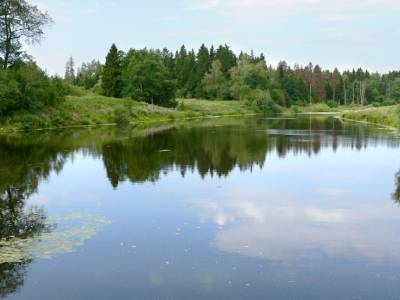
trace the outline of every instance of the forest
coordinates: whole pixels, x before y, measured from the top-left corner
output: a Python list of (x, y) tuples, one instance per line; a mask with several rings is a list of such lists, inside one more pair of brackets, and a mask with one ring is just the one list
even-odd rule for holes
[(342, 105), (365, 105), (382, 106), (400, 104), (400, 71), (395, 71), (385, 74), (371, 73), (361, 68), (343, 71), (323, 69), (320, 65), (311, 63), (305, 66), (297, 65), (291, 66), (283, 60), (276, 66), (270, 65), (264, 54), (255, 55), (253, 51), (236, 53), (228, 45), (212, 46), (208, 47), (204, 44), (196, 51), (183, 46), (175, 52), (167, 49), (131, 49), (122, 52), (114, 43), (105, 58), (105, 63), (95, 60), (76, 66), (73, 57), (67, 60), (64, 77), (50, 76), (39, 67), (31, 56), (23, 50), (24, 42), (36, 43), (42, 39), (45, 26), (52, 23), (52, 18), (37, 7), (24, 0), (2, 1), (0, 5), (0, 116), (9, 116), (19, 111), (39, 111), (46, 106), (56, 106), (65, 99), (65, 95), (82, 95), (88, 93), (149, 103), (161, 106), (174, 108), (180, 103), (176, 99), (192, 98), (214, 100), (237, 100), (270, 112), (278, 112), (284, 107), (302, 106), (314, 103), (325, 103), (331, 107)]
[(310, 63), (306, 66), (295, 65), (291, 67), (283, 60), (275, 67), (269, 65), (263, 54), (257, 55), (241, 52), (237, 56), (227, 44), (208, 48), (203, 44), (198, 51), (189, 50), (184, 46), (174, 52), (167, 49), (130, 49), (125, 53), (113, 45), (106, 57), (105, 65), (96, 60), (83, 64), (77, 70), (76, 75), (73, 57), (67, 62), (65, 79), (68, 83), (90, 89), (107, 96), (129, 98), (165, 106), (173, 106), (176, 98), (196, 98), (214, 100), (242, 100), (258, 104), (274, 103), (282, 107), (324, 102), (331, 106), (342, 105), (392, 105), (400, 102), (400, 72), (390, 72), (386, 74), (373, 73), (360, 69), (340, 72), (337, 68), (333, 70), (324, 70), (317, 64)]

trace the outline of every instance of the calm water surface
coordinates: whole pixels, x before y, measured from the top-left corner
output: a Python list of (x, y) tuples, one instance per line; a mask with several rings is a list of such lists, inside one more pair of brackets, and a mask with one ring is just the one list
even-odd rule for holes
[(162, 125), (152, 128), (107, 128), (31, 134), (20, 137), (0, 138), (0, 298), (37, 300), (112, 299), (400, 299), (400, 164), (399, 139), (380, 129), (342, 122), (330, 117), (303, 117), (294, 119), (253, 118), (219, 119), (184, 124)]

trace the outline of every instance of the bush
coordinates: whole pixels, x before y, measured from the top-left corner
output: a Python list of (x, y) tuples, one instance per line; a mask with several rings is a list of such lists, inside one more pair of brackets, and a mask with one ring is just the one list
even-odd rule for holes
[(268, 114), (273, 114), (280, 113), (281, 111), (281, 107), (274, 102), (269, 91), (260, 90), (256, 90), (252, 91), (248, 101), (249, 101), (251, 105), (255, 106), (261, 111)]
[(125, 108), (127, 107), (118, 107), (114, 112), (114, 122), (121, 125), (126, 125), (130, 123), (131, 116), (130, 112)]
[(181, 101), (178, 105), (176, 109), (179, 111), (184, 111), (185, 110), (185, 106), (184, 101)]
[(60, 79), (54, 78), (50, 78), (33, 63), (25, 64), (21, 63), (7, 70), (0, 70), (0, 115), (8, 115), (20, 110), (32, 110), (39, 109), (43, 107), (63, 100), (66, 93), (65, 88)]
[(286, 106), (287, 104), (287, 103), (286, 99), (285, 94), (282, 90), (278, 89), (272, 89), (271, 92), (271, 96), (274, 102), (280, 105), (281, 106)]
[(299, 106), (295, 105), (292, 105), (290, 108), (291, 112), (297, 114), (300, 112)]
[(390, 99), (386, 99), (382, 102), (382, 106), (390, 106), (395, 105), (398, 103), (394, 100)]
[(330, 100), (331, 101), (327, 101), (326, 105), (327, 103), (327, 107), (328, 105), (330, 108), (334, 108), (338, 107), (338, 106), (337, 102)]

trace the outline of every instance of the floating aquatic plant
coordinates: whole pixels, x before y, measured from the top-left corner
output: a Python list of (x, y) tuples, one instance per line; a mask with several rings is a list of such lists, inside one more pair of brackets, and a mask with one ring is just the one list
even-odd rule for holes
[(107, 218), (88, 214), (75, 213), (62, 217), (58, 217), (48, 221), (49, 226), (54, 224), (63, 225), (63, 229), (56, 231), (43, 233), (39, 236), (26, 238), (12, 237), (0, 240), (0, 264), (7, 263), (15, 263), (22, 262), (28, 259), (36, 258), (49, 259), (55, 256), (76, 251), (80, 247), (84, 246), (85, 242), (92, 238), (103, 228), (111, 223)]

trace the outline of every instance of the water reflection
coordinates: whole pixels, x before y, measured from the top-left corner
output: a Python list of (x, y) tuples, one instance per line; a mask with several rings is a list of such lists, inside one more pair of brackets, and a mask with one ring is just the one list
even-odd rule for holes
[[(20, 262), (3, 262), (2, 244), (8, 240), (18, 238), (25, 239), (34, 237), (51, 230), (46, 220), (46, 215), (43, 208), (35, 207), (27, 207), (25, 202), (32, 194), (36, 192), (39, 181), (47, 177), (51, 169), (59, 168), (59, 164), (54, 162), (49, 156), (47, 152), (41, 156), (38, 151), (31, 151), (34, 147), (16, 146), (20, 151), (14, 152), (15, 148), (10, 144), (3, 144), (0, 148), (1, 165), (0, 174), (0, 278), (0, 297), (4, 297), (9, 294), (15, 292), (24, 282), (24, 275), (31, 260), (27, 259)], [(45, 164), (38, 165), (31, 164), (39, 157), (44, 158)]]
[[(213, 244), (222, 251), (288, 263), (295, 263), (311, 261), (315, 264), (327, 257), (333, 257), (356, 261), (362, 261), (370, 263), (381, 263), (385, 261), (400, 262), (400, 241), (397, 227), (386, 226), (388, 222), (395, 222), (399, 215), (398, 211), (381, 203), (364, 203), (347, 205), (327, 204), (323, 205), (319, 202), (314, 200), (300, 203), (295, 193), (268, 193), (264, 198), (250, 191), (243, 191), (237, 190), (231, 194), (226, 194), (212, 200), (202, 199), (196, 203), (202, 212), (203, 219), (207, 222), (213, 222), (220, 227)], [(357, 193), (350, 192), (345, 196), (351, 199), (357, 199)]]
[[(399, 148), (399, 140), (371, 127), (341, 122), (334, 118), (299, 118), (295, 119), (218, 119), (186, 124), (171, 124), (150, 128), (101, 128), (94, 130), (79, 130), (40, 134), (31, 134), (20, 137), (0, 138), (0, 239), (7, 239), (11, 237), (26, 238), (43, 235), (54, 228), (49, 228), (45, 211), (39, 207), (27, 207), (26, 201), (37, 192), (39, 184), (49, 179), (51, 174), (60, 174), (65, 166), (74, 160), (76, 155), (93, 158), (105, 168), (107, 179), (116, 194), (123, 183), (157, 182), (163, 178), (163, 174), (178, 171), (183, 178), (193, 173), (199, 174), (204, 182), (211, 178), (227, 178), (236, 171), (241, 174), (258, 169), (269, 170), (271, 158), (292, 158), (296, 156), (317, 157), (324, 150), (335, 152), (342, 148), (360, 151), (369, 147)], [(386, 225), (398, 217), (398, 211), (381, 203), (361, 202), (335, 206), (337, 198), (356, 199), (358, 191), (329, 189), (321, 173), (320, 183), (316, 178), (315, 186), (320, 186), (319, 199), (333, 200), (329, 203), (322, 204), (314, 199), (307, 199), (305, 194), (300, 202), (295, 189), (284, 187), (278, 190), (269, 189), (266, 183), (251, 190), (248, 182), (233, 190), (195, 201), (194, 206), (201, 215), (204, 222), (214, 224), (220, 228), (213, 236), (213, 245), (224, 252), (271, 261), (283, 261), (288, 264), (302, 261), (323, 259), (329, 256), (361, 260), (377, 263), (387, 260), (400, 261), (400, 243), (395, 226)], [(0, 298), (12, 293), (24, 284), (24, 275), (32, 260), (27, 258), (24, 262), (0, 264)], [(393, 195), (394, 201), (400, 202), (400, 170)], [(297, 178), (284, 181), (294, 185)], [(292, 172), (286, 170), (285, 177)]]
[[(15, 182), (25, 182), (34, 189), (39, 181), (44, 180), (51, 171), (60, 172), (66, 160), (73, 159), (75, 153), (80, 152), (95, 158), (102, 157), (111, 185), (117, 187), (119, 183), (129, 180), (133, 182), (157, 181), (162, 173), (177, 168), (184, 175), (188, 172), (197, 171), (203, 178), (207, 175), (226, 176), (236, 167), (243, 171), (250, 170), (256, 166), (263, 168), (268, 158), (268, 153), (276, 153), (283, 159), (288, 153), (299, 154), (316, 155), (324, 148), (330, 148), (335, 151), (340, 147), (359, 150), (384, 144), (389, 147), (398, 147), (399, 142), (398, 138), (387, 136), (373, 127), (361, 126), (342, 122), (334, 118), (312, 118), (282, 119), (219, 119), (180, 125), (164, 125), (153, 128), (135, 128), (131, 129), (105, 128), (94, 130), (80, 130), (24, 136), (20, 138), (0, 138), (0, 176), (12, 176)], [(1, 184), (6, 187), (10, 185), (8, 179)]]
[(394, 193), (393, 194), (393, 198), (395, 202), (400, 203), (400, 170), (396, 173), (395, 180), (395, 186), (396, 188)]

